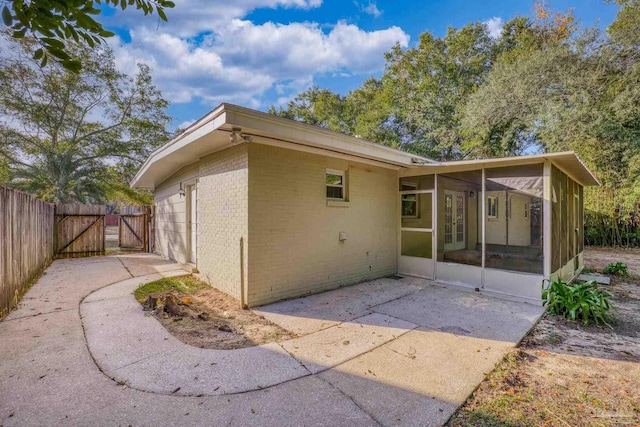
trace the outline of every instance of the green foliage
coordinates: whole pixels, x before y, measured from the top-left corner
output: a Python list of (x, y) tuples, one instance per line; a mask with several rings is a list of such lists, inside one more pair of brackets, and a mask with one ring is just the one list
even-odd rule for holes
[(419, 46), (405, 50), (396, 45), (386, 56), (387, 66), (381, 79), (368, 79), (362, 86), (343, 97), (328, 90), (314, 87), (301, 94), (289, 103), (286, 109), (271, 109), (270, 113), (326, 127), (333, 130), (355, 135), (396, 148), (440, 159), (457, 159), (466, 156), (460, 149), (464, 137), (461, 127), (461, 119), (464, 113), (464, 100), (480, 84), (490, 68), (497, 48), (485, 25), (478, 23), (468, 25), (461, 29), (449, 28), (445, 37), (436, 37), (427, 32), (421, 35)]
[(535, 3), (533, 17), (518, 16), (505, 23), (500, 37), (492, 40), (483, 24), (471, 23), (460, 29), (450, 28), (442, 38), (427, 32), (421, 35), (417, 46), (405, 50), (396, 45), (386, 56), (386, 72), (378, 79), (370, 79), (361, 87), (343, 96), (315, 87), (295, 98), (286, 108), (270, 112), (304, 121), (439, 160), (474, 159), (574, 150), (602, 183), (602, 187), (585, 189), (585, 239), (588, 244), (622, 246), (640, 244), (640, 83), (640, 0), (614, 0), (619, 6), (617, 18), (605, 32), (595, 28), (581, 28), (571, 10), (564, 12), (553, 11), (545, 1)]
[(327, 128), (336, 131), (348, 134), (353, 134), (354, 130), (353, 125), (353, 118), (349, 113), (349, 105), (342, 96), (334, 93), (327, 89), (321, 89), (317, 86), (313, 86), (290, 101), (286, 110), (281, 108), (277, 111), (274, 106), (270, 108), (269, 112), (287, 118)]
[(198, 280), (192, 276), (181, 276), (177, 277), (165, 278), (145, 284), (137, 288), (134, 292), (135, 299), (141, 303), (147, 300), (148, 296), (155, 293), (163, 293), (172, 291), (176, 291), (182, 294), (192, 294), (201, 289), (209, 288), (209, 285), (204, 282)]
[(128, 189), (128, 183), (149, 153), (169, 138), (165, 128), (170, 119), (166, 114), (168, 103), (154, 86), (147, 66), (140, 66), (137, 74), (131, 77), (116, 71), (113, 53), (105, 46), (90, 48), (84, 45), (73, 45), (73, 54), (85, 65), (80, 73), (70, 71), (59, 64), (44, 67), (31, 57), (38, 44), (24, 40), (18, 42), (8, 39), (9, 51), (0, 58), (0, 117), (0, 176), (7, 185), (33, 193), (46, 200), (57, 202), (103, 203), (110, 199), (140, 204), (146, 196)]
[(628, 269), (627, 265), (624, 263), (619, 261), (614, 263), (610, 263), (603, 271), (604, 274), (609, 274), (621, 276), (629, 276)]
[(37, 41), (40, 47), (33, 51), (33, 58), (39, 61), (43, 68), (51, 58), (60, 63), (69, 70), (78, 72), (82, 66), (81, 61), (71, 53), (70, 44), (86, 43), (90, 48), (102, 43), (104, 38), (111, 37), (115, 34), (107, 30), (92, 17), (100, 14), (103, 7), (111, 7), (125, 9), (130, 6), (142, 11), (146, 16), (156, 11), (161, 20), (167, 20), (164, 8), (174, 8), (174, 2), (166, 0), (5, 0), (1, 0), (3, 24), (11, 29), (12, 37), (16, 39), (22, 39), (31, 34)]
[(581, 284), (571, 285), (566, 283), (561, 279), (552, 282), (548, 280), (548, 286), (542, 290), (543, 305), (547, 306), (550, 313), (556, 315), (560, 315), (571, 320), (581, 320), (585, 326), (592, 320), (595, 324), (606, 323), (610, 306), (609, 299), (612, 295), (610, 292), (600, 289), (594, 280)]

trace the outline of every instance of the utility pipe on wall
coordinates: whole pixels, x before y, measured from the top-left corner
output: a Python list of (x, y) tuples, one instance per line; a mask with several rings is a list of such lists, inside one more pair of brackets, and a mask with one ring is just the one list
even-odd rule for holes
[(245, 287), (244, 260), (244, 239), (242, 236), (240, 239), (240, 273), (241, 295), (241, 307), (244, 309), (248, 309), (247, 301), (246, 300)]

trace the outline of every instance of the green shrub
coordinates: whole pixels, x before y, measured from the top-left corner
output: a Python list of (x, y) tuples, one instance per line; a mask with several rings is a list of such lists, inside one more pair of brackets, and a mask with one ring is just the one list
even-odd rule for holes
[(621, 276), (629, 276), (628, 269), (627, 265), (625, 263), (621, 262), (616, 262), (608, 265), (603, 271), (605, 274), (609, 274)]
[(160, 279), (140, 286), (134, 292), (134, 296), (142, 305), (149, 295), (156, 293), (161, 293), (173, 291), (183, 294), (191, 294), (201, 289), (208, 288), (209, 285), (196, 279), (195, 277), (186, 275), (184, 276), (173, 277)]
[(542, 297), (544, 305), (548, 307), (548, 311), (553, 314), (562, 316), (571, 320), (581, 320), (586, 326), (590, 320), (597, 324), (602, 323), (606, 323), (607, 317), (607, 312), (610, 308), (609, 298), (612, 296), (610, 292), (599, 288), (597, 282), (592, 280), (582, 284), (571, 285), (566, 283), (561, 279), (552, 282), (548, 280), (548, 286), (542, 290)]

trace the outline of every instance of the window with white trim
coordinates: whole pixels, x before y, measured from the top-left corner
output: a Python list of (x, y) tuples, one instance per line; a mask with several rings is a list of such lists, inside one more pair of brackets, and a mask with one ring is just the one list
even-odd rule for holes
[[(409, 194), (401, 194), (402, 218), (419, 218), (418, 205), (418, 194), (413, 193)], [(406, 191), (417, 190), (417, 183), (407, 182), (401, 182), (401, 191)]]
[(496, 196), (488, 196), (487, 199), (487, 218), (490, 219), (497, 219), (498, 217), (498, 200)]
[(326, 169), (326, 196), (328, 200), (345, 200), (346, 173), (344, 170), (340, 170)]
[(401, 196), (402, 202), (402, 218), (419, 218), (418, 205), (418, 195), (414, 193), (410, 194), (404, 194)]

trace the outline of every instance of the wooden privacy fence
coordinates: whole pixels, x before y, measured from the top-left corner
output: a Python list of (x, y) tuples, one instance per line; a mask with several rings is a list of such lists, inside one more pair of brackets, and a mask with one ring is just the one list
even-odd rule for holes
[(128, 249), (141, 250), (147, 252), (153, 250), (153, 238), (154, 234), (153, 225), (153, 208), (145, 206), (140, 207), (132, 206), (123, 206), (120, 208), (119, 229), (119, 247), (122, 249)]
[(56, 252), (56, 258), (80, 257), (104, 255), (105, 251), (105, 222), (106, 206), (102, 205), (57, 204), (55, 213), (56, 221), (55, 227), (56, 229)]
[(0, 187), (0, 319), (4, 317), (12, 307), (16, 304), (30, 282), (45, 268), (49, 265), (54, 255), (54, 205), (43, 201), (31, 195), (12, 189)]
[[(0, 319), (2, 319), (17, 302), (31, 281), (55, 258), (83, 257), (101, 255), (105, 255), (105, 223), (106, 205), (54, 204), (45, 202), (29, 194), (0, 186)], [(146, 251), (152, 251), (154, 247), (154, 209), (150, 207), (130, 207), (126, 206), (121, 208), (119, 219), (119, 243), (121, 248)]]

